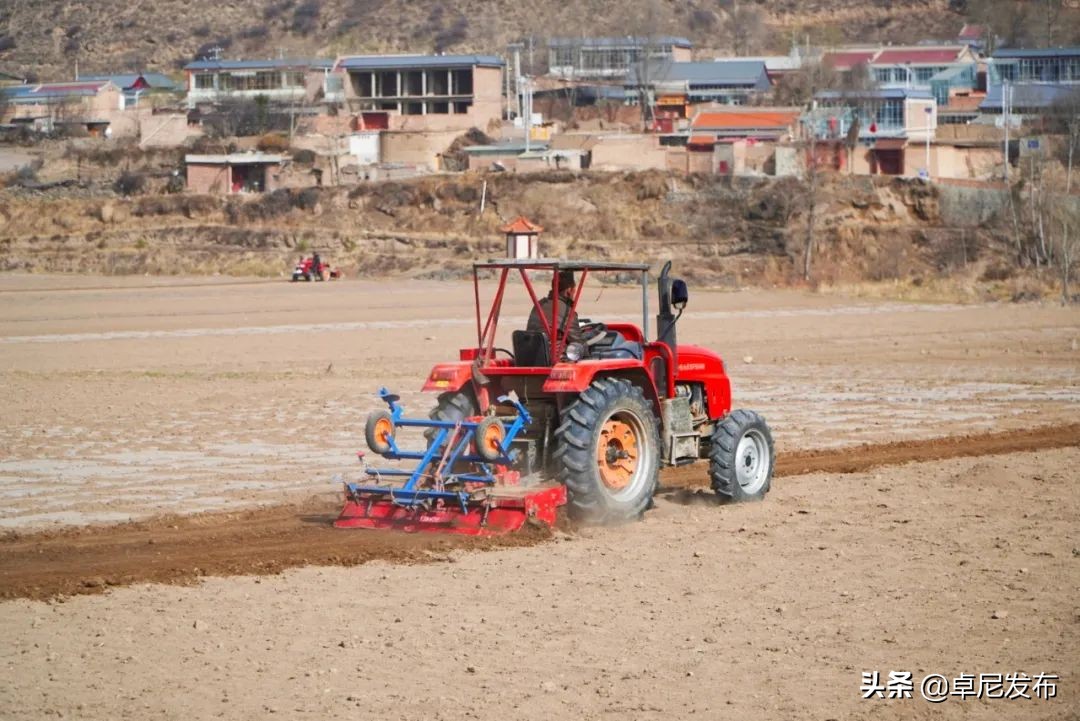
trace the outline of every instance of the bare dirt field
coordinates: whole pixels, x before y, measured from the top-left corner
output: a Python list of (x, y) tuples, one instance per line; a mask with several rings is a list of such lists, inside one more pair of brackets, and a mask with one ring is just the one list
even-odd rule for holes
[[(763, 411), (778, 437), (779, 476), (766, 503), (718, 508), (696, 492), (703, 468), (666, 474), (658, 507), (637, 525), (528, 534), (506, 541), (431, 541), (330, 530), (336, 474), (349, 474), (378, 385), (399, 389), (408, 409), (425, 411), (431, 400), (416, 391), (431, 364), (451, 357), (475, 335), (470, 284), (415, 281), (319, 284), (139, 278), (0, 276), (0, 371), (6, 396), (0, 434), (0, 575), (0, 649), (0, 718), (326, 718), (719, 718), (1075, 718), (1080, 711), (1080, 493), (1080, 312), (1048, 305), (953, 306), (873, 302), (790, 292), (693, 292), (679, 339), (715, 348), (727, 357), (738, 405)], [(1056, 699), (924, 701), (916, 682), (931, 673), (1058, 673)], [(861, 672), (912, 671), (916, 698), (860, 700)], [(641, 306), (637, 291), (609, 287), (583, 297), (587, 315), (606, 320)], [(508, 323), (523, 324), (528, 307), (519, 298), (507, 306)], [(137, 523), (79, 531), (78, 526), (131, 520)]]

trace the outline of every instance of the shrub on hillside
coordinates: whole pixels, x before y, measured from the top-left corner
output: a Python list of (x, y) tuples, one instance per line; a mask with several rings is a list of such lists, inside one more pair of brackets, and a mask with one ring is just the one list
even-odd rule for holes
[(145, 174), (128, 170), (124, 170), (119, 176), (114, 184), (114, 190), (124, 196), (129, 196), (144, 193), (147, 187), (147, 178)]
[(266, 38), (269, 33), (268, 28), (264, 25), (260, 25), (256, 26), (251, 26), (239, 32), (239, 37), (246, 40), (261, 39)]
[(315, 31), (318, 27), (318, 20), (321, 13), (321, 0), (306, 0), (294, 10), (291, 26), (291, 30), (296, 33), (302, 35), (308, 35)]
[(289, 148), (289, 142), (287, 138), (280, 134), (276, 133), (266, 133), (259, 138), (256, 146), (258, 150), (265, 152), (272, 152), (277, 153), (286, 152)]
[(263, 18), (268, 21), (276, 18), (285, 13), (294, 4), (293, 0), (280, 0), (277, 2), (273, 2), (264, 9), (263, 14)]

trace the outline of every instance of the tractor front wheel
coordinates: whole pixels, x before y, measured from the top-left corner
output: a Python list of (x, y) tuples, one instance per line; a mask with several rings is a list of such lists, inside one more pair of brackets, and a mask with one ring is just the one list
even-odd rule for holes
[(717, 425), (712, 434), (709, 457), (711, 485), (722, 501), (733, 502), (762, 500), (770, 488), (775, 459), (775, 450), (770, 430), (763, 417), (753, 411), (737, 410), (732, 412)]
[(562, 422), (555, 434), (556, 446), (553, 456), (557, 479), (567, 487), (569, 511), (576, 518), (603, 523), (638, 519), (649, 508), (658, 483), (660, 449), (657, 419), (641, 389), (624, 379), (602, 378), (594, 381), (562, 414)]

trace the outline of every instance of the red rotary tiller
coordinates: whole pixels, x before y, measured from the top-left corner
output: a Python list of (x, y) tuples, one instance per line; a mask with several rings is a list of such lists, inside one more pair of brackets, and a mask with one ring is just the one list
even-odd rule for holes
[[(520, 451), (512, 447), (517, 435), (533, 421), (525, 407), (513, 396), (502, 396), (497, 401), (517, 412), (506, 424), (503, 416), (477, 416), (455, 421), (407, 418), (398, 396), (383, 388), (378, 392), (389, 408), (370, 413), (366, 426), (366, 439), (370, 449), (388, 459), (418, 461), (414, 468), (364, 468), (371, 484), (346, 483), (346, 505), (335, 525), (339, 527), (451, 532), (470, 535), (491, 535), (517, 530), (530, 518), (550, 526), (555, 523), (556, 509), (566, 502), (565, 487), (556, 483), (522, 486), (520, 472), (512, 468)], [(405, 450), (398, 446), (396, 429), (408, 427), (425, 429), (429, 444), (424, 451)], [(405, 484), (393, 482), (406, 477)]]

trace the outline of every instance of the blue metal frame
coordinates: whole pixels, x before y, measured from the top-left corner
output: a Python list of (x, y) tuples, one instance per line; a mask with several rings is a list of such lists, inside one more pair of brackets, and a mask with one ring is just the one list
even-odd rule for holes
[[(378, 395), (389, 407), (392, 421), (395, 427), (412, 427), (437, 429), (425, 452), (400, 449), (393, 434), (388, 437), (389, 450), (380, 455), (391, 460), (415, 460), (420, 461), (413, 470), (387, 468), (366, 468), (367, 475), (375, 478), (390, 477), (409, 477), (402, 486), (345, 484), (349, 494), (354, 499), (386, 496), (397, 505), (412, 508), (434, 501), (457, 502), (466, 513), (469, 492), (445, 490), (445, 485), (466, 482), (495, 484), (496, 480), (490, 461), (468, 451), (480, 422), (464, 420), (459, 422), (406, 418), (404, 409), (398, 402), (400, 397), (384, 388), (379, 388)], [(514, 398), (503, 396), (498, 398), (498, 402), (513, 405), (517, 412), (500, 445), (501, 458), (495, 462), (510, 465), (516, 461), (517, 451), (511, 451), (512, 440), (533, 421), (526, 408)], [(476, 472), (437, 474), (438, 468), (452, 469), (460, 462), (474, 463)], [(460, 436), (452, 448), (444, 449), (446, 442), (460, 428)], [(418, 488), (424, 478), (432, 478), (435, 488)]]

